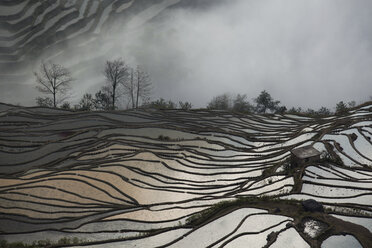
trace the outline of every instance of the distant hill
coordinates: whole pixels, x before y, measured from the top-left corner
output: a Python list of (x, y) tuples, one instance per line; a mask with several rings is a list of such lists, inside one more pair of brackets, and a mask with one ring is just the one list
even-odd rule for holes
[[(21, 103), (30, 105), (36, 96), (36, 92), (33, 88), (33, 71), (37, 70), (41, 61), (51, 60), (56, 63), (62, 64), (77, 74), (80, 83), (83, 79), (87, 82), (92, 75), (99, 77), (95, 73), (100, 70), (99, 66), (104, 64), (106, 58), (124, 56), (122, 45), (129, 42), (133, 35), (142, 29), (148, 23), (155, 20), (172, 8), (197, 8), (202, 10), (223, 0), (150, 0), (47, 0), (19, 1), (0, 1), (0, 98), (4, 101), (16, 103), (15, 96), (29, 94), (29, 100), (21, 99)], [(82, 90), (95, 86), (85, 84), (81, 86)]]
[[(221, 1), (193, 0), (154, 0), (150, 1), (144, 0), (107, 0), (103, 1), (97, 0), (63, 0), (31, 1), (25, 0), (15, 1), (0, 1), (0, 74), (12, 74), (19, 71), (19, 69), (27, 65), (30, 60), (34, 61), (40, 56), (51, 57), (62, 52), (63, 53), (66, 46), (79, 46), (81, 50), (89, 48), (89, 44), (93, 43), (103, 35), (110, 33), (110, 30), (118, 25), (124, 26), (134, 18), (138, 18), (144, 23), (150, 20), (169, 8), (184, 7), (202, 8)], [(98, 58), (101, 54), (96, 55)]]

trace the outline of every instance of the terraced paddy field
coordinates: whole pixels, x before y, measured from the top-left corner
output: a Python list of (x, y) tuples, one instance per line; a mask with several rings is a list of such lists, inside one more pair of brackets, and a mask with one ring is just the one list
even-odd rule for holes
[[(0, 238), (4, 247), (15, 242), (43, 247), (271, 247), (372, 247), (372, 104), (361, 106), (345, 115), (318, 119), (293, 115), (260, 115), (201, 110), (186, 111), (176, 110), (149, 110), (102, 112), (74, 112), (44, 108), (27, 108), (0, 104)], [(321, 160), (292, 168), (289, 161), (291, 149), (311, 145), (323, 153)], [(324, 211), (306, 211), (302, 204), (306, 199), (313, 199), (322, 204)]]

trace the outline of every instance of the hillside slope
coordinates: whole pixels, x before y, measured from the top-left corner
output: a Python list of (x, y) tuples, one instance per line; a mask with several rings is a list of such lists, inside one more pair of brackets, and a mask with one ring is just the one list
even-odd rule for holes
[[(131, 40), (145, 29), (146, 25), (169, 10), (176, 8), (193, 8), (202, 9), (221, 1), (196, 0), (66, 0), (5, 0), (0, 2), (0, 96), (3, 101), (15, 103), (13, 98), (23, 92), (34, 97), (36, 92), (30, 82), (33, 72), (38, 70), (41, 61), (52, 61), (66, 67), (72, 71), (74, 78), (79, 81), (79, 87), (86, 90), (99, 80), (91, 80), (97, 76), (96, 71), (101, 71), (106, 59), (111, 59), (122, 56), (126, 59), (138, 59), (136, 55), (128, 54), (138, 42)], [(19, 99), (23, 105), (32, 105), (25, 99)], [(89, 85), (83, 83), (84, 80), (91, 81)], [(141, 63), (141, 62), (126, 61), (130, 63)]]
[[(368, 247), (372, 238), (372, 105), (366, 105), (341, 116), (316, 119), (293, 115), (246, 115), (215, 111), (148, 110), (105, 112), (73, 112), (37, 107), (27, 108), (1, 104), (0, 112), (0, 238), (11, 242), (22, 241), (28, 243), (48, 239), (54, 242), (64, 238), (86, 243), (90, 247), (243, 247), (298, 247), (336, 247), (339, 242), (356, 247)], [(328, 155), (320, 162), (293, 169), (288, 166), (291, 149), (311, 145)], [(300, 202), (312, 198), (323, 204), (326, 213), (304, 211)]]

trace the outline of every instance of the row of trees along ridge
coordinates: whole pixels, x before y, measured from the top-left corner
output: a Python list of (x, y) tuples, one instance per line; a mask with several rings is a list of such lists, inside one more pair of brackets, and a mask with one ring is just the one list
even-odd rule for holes
[[(136, 68), (132, 68), (123, 61), (120, 57), (118, 60), (106, 61), (103, 73), (105, 80), (105, 85), (96, 93), (94, 97), (90, 94), (84, 94), (78, 105), (75, 105), (75, 109), (88, 111), (93, 109), (104, 110), (113, 110), (117, 108), (117, 101), (121, 96), (126, 95), (132, 108), (137, 108), (143, 103), (148, 101), (152, 90), (152, 84), (149, 76), (142, 67), (137, 65)], [(35, 87), (42, 93), (52, 95), (54, 98), (46, 97), (37, 97), (36, 101), (39, 106), (56, 107), (62, 103), (61, 108), (70, 108), (69, 103), (65, 101), (68, 97), (67, 92), (70, 90), (73, 79), (69, 70), (58, 64), (42, 62), (39, 72), (35, 72), (37, 86)]]
[[(134, 68), (126, 64), (122, 58), (106, 61), (103, 73), (106, 82), (94, 96), (88, 93), (84, 94), (78, 104), (74, 106), (75, 110), (85, 111), (98, 110), (116, 110), (118, 99), (124, 95), (127, 96), (128, 104), (133, 109), (141, 107), (146, 108), (172, 109), (179, 108), (187, 110), (192, 108), (192, 104), (188, 102), (180, 102), (178, 104), (171, 101), (167, 101), (162, 98), (151, 102), (149, 101), (152, 90), (152, 84), (149, 76), (142, 67), (138, 65)], [(326, 107), (322, 107), (318, 110), (308, 109), (304, 111), (300, 108), (292, 108), (288, 110), (285, 106), (280, 105), (280, 101), (274, 100), (268, 92), (263, 89), (258, 97), (253, 99), (255, 104), (251, 104), (247, 99), (247, 95), (243, 94), (239, 94), (233, 97), (227, 93), (213, 97), (207, 106), (208, 109), (234, 111), (244, 113), (258, 113), (262, 114), (269, 113), (286, 113), (303, 114), (315, 117), (322, 117), (331, 115), (332, 111)], [(58, 64), (42, 62), (39, 72), (34, 72), (37, 84), (36, 88), (42, 93), (52, 95), (52, 98), (48, 97), (40, 97), (36, 98), (38, 106), (57, 107), (62, 102), (61, 108), (71, 109), (70, 103), (66, 101), (68, 96), (66, 94), (71, 87), (71, 82), (74, 81), (69, 70)], [(336, 106), (335, 114), (344, 114), (351, 108), (356, 106), (355, 100), (348, 103), (341, 101)]]

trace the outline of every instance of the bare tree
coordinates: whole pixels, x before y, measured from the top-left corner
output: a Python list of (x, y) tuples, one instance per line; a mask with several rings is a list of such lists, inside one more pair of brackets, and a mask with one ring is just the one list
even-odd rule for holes
[(149, 75), (139, 66), (137, 66), (136, 71), (136, 108), (138, 108), (139, 99), (140, 97), (142, 101), (147, 101), (151, 93), (152, 88), (152, 84)]
[(104, 72), (103, 71), (106, 81), (106, 82), (110, 90), (110, 94), (112, 105), (112, 109), (115, 109), (115, 104), (118, 97), (119, 96), (118, 91), (119, 86), (124, 84), (127, 80), (129, 73), (129, 68), (120, 57), (119, 59), (112, 61), (106, 61), (105, 69)]
[(135, 70), (132, 68), (130, 68), (130, 75), (128, 79), (124, 84), (125, 91), (127, 95), (129, 95), (132, 104), (132, 108), (138, 108), (140, 98), (143, 102), (147, 101), (151, 93), (152, 87), (152, 83), (151, 83), (149, 75), (139, 66), (137, 66)]
[[(70, 87), (70, 83), (74, 80), (72, 79), (70, 71), (64, 67), (58, 64), (50, 63), (45, 63), (43, 62), (40, 67), (40, 72), (34, 72), (35, 77), (38, 84), (36, 87), (40, 92), (47, 94), (53, 94), (53, 106), (56, 107), (58, 102), (64, 101), (63, 97), (65, 96)], [(62, 99), (57, 100), (57, 94), (61, 96)]]
[(135, 80), (134, 69), (132, 68), (130, 68), (130, 75), (128, 79), (123, 85), (125, 89), (125, 93), (130, 96), (129, 97), (132, 105), (133, 110), (135, 107), (136, 109), (136, 103), (135, 99), (136, 93), (136, 88), (134, 80)]

